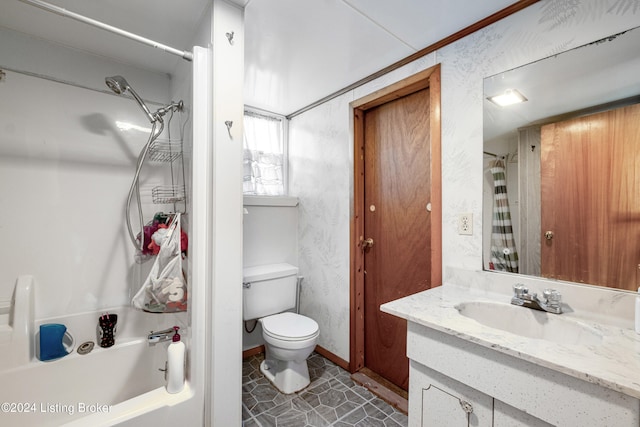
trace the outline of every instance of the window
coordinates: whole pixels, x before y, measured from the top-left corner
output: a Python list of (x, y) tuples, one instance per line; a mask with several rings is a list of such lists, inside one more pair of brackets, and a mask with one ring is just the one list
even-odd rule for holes
[(285, 117), (250, 110), (245, 110), (244, 117), (244, 138), (243, 171), (243, 194), (248, 195), (264, 195), (273, 196), (286, 195), (286, 175), (287, 165), (286, 158)]

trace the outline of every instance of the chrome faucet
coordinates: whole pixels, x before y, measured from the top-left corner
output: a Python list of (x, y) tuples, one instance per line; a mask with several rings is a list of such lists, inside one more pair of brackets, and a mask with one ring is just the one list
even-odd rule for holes
[(542, 299), (538, 298), (537, 293), (529, 293), (529, 289), (522, 284), (517, 284), (513, 286), (514, 294), (511, 300), (511, 304), (556, 314), (562, 314), (562, 308), (561, 306), (562, 300), (560, 292), (554, 289), (544, 289)]
[(172, 340), (173, 336), (176, 332), (174, 327), (160, 331), (151, 331), (147, 338), (149, 344), (154, 344), (166, 341)]

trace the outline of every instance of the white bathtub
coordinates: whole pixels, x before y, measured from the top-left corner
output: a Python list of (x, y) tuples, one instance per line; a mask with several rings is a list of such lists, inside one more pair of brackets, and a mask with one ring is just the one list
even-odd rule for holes
[(96, 343), (93, 351), (86, 355), (80, 355), (76, 351), (58, 360), (42, 362), (37, 359), (18, 367), (0, 371), (0, 425), (4, 427), (15, 426), (59, 426), (64, 425), (83, 426), (107, 426), (120, 424), (125, 425), (128, 419), (134, 425), (152, 425), (139, 419), (147, 413), (156, 412), (152, 417), (161, 416), (164, 411), (158, 409), (172, 406), (189, 399), (193, 394), (187, 384), (184, 391), (173, 395), (166, 393), (164, 375), (159, 369), (165, 367), (167, 342), (150, 346), (146, 341), (146, 336), (150, 330), (166, 329), (174, 325), (183, 327), (187, 317), (184, 313), (172, 315), (143, 313), (127, 307), (108, 310), (119, 315), (115, 346), (103, 349), (97, 345), (96, 329), (97, 319), (104, 312), (85, 313), (64, 318), (36, 320), (36, 330), (41, 323), (64, 323), (75, 339), (76, 346), (88, 340)]

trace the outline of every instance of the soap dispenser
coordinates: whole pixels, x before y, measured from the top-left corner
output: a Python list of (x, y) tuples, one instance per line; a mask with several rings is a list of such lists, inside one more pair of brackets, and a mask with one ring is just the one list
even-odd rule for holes
[(172, 343), (168, 346), (167, 354), (168, 360), (168, 375), (166, 388), (167, 392), (172, 394), (179, 393), (184, 388), (185, 372), (185, 345), (181, 340), (179, 333), (178, 335), (179, 326), (174, 326), (175, 333), (172, 339)]

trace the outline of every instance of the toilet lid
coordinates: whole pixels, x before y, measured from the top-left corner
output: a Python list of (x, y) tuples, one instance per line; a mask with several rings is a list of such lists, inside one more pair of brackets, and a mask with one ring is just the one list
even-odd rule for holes
[(286, 312), (266, 317), (262, 319), (262, 327), (264, 332), (275, 338), (291, 341), (298, 340), (302, 340), (310, 338), (317, 334), (319, 329), (318, 325), (314, 320), (304, 316), (289, 312)]

